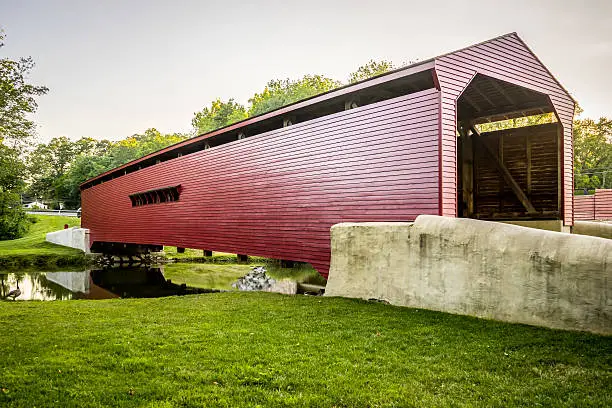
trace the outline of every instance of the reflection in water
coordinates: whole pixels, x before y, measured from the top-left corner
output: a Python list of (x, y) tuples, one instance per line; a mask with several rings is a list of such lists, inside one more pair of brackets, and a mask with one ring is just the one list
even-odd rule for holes
[[(0, 275), (0, 297), (5, 300), (10, 292), (18, 288), (20, 291), (19, 295), (14, 298), (14, 300), (63, 300), (73, 298), (75, 294), (68, 289), (48, 279), (45, 273), (10, 273), (2, 272)], [(88, 272), (73, 272), (76, 274), (86, 275)]]
[(18, 273), (0, 272), (0, 298), (8, 301), (12, 299), (11, 291), (20, 290), (13, 300), (58, 300), (81, 299), (104, 299), (122, 297), (158, 297), (189, 294), (217, 292), (217, 290), (203, 289), (174, 284), (169, 280), (165, 279), (162, 268), (157, 267), (149, 268), (111, 268), (107, 269), (76, 272), (30, 272)]
[(219, 292), (218, 290), (189, 287), (184, 284), (178, 285), (173, 283), (165, 278), (161, 267), (143, 267), (139, 268), (111, 268), (91, 271), (90, 275), (92, 283), (124, 298), (136, 297), (141, 298), (159, 297), (203, 293)]

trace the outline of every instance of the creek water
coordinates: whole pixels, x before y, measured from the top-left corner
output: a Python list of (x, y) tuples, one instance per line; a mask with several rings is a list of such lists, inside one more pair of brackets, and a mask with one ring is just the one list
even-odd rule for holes
[[(0, 271), (0, 299), (7, 301), (93, 299), (161, 297), (168, 296), (217, 292), (225, 290), (233, 290), (232, 283), (249, 272), (253, 266), (244, 265), (181, 264), (160, 266), (93, 269), (80, 271), (31, 271), (15, 272)], [(279, 285), (271, 290), (283, 293), (294, 292), (303, 272), (298, 269), (292, 272), (272, 268), (279, 280)], [(17, 296), (11, 296), (11, 292), (15, 293), (16, 288), (20, 290)]]
[[(5, 300), (10, 292), (19, 289), (19, 295), (14, 297), (15, 301), (24, 300), (59, 300), (82, 299), (105, 299), (121, 297), (125, 298), (134, 297), (157, 297), (195, 293), (211, 292), (212, 290), (190, 287), (185, 284), (175, 284), (165, 278), (162, 267), (139, 268), (113, 268), (94, 270), (47, 272), (0, 272), (0, 297)], [(9, 295), (8, 300), (14, 298)]]

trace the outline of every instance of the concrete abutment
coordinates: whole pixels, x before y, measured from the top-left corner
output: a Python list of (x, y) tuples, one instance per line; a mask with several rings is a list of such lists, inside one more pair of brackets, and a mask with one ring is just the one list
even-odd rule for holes
[(419, 216), (414, 223), (357, 223), (337, 224), (331, 228), (332, 251), (331, 266), (325, 295), (384, 300), (393, 304), (547, 327), (612, 334), (612, 240), (535, 229), (493, 222), (433, 216)]

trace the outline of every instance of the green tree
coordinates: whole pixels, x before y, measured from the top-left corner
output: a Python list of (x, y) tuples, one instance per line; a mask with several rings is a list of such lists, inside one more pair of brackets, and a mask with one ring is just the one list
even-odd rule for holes
[(574, 160), (575, 182), (577, 189), (612, 188), (612, 119), (603, 117), (596, 121), (589, 119), (578, 119), (574, 120)]
[(159, 150), (166, 147), (180, 142), (188, 138), (188, 136), (180, 133), (163, 134), (153, 127), (147, 130), (142, 134), (132, 136), (136, 139), (138, 147), (138, 157), (133, 158), (136, 159)]
[(286, 105), (332, 90), (342, 85), (340, 82), (320, 75), (307, 75), (300, 79), (293, 81), (289, 79), (281, 80), (273, 80), (269, 82), (261, 93), (256, 93), (249, 101), (251, 104), (249, 111), (249, 116), (256, 116), (279, 108)]
[(82, 137), (73, 144), (74, 153), (78, 156), (79, 155), (86, 155), (95, 156), (107, 154), (112, 145), (112, 143), (108, 140), (99, 140), (88, 137)]
[[(19, 194), (23, 191), (24, 185), (25, 167), (19, 155), (35, 132), (35, 124), (28, 116), (36, 111), (37, 105), (35, 97), (45, 94), (48, 90), (46, 87), (33, 85), (27, 81), (27, 76), (35, 64), (31, 57), (16, 59), (0, 58), (0, 240), (17, 238), (24, 234), (29, 224), (27, 217), (22, 208)], [(4, 46), (4, 33), (0, 28), (0, 49)]]
[(111, 158), (111, 164), (114, 167), (124, 164), (171, 145), (175, 144), (187, 139), (186, 135), (178, 133), (168, 134), (162, 134), (154, 128), (149, 128), (142, 134), (135, 134), (117, 142), (113, 143), (108, 151)]
[(54, 138), (47, 144), (38, 144), (28, 157), (28, 172), (30, 180), (28, 191), (29, 195), (53, 201), (52, 206), (58, 207), (60, 202), (64, 202), (63, 185), (61, 179), (69, 168), (70, 164), (76, 156), (76, 145), (71, 140), (64, 136), (60, 137)]
[(552, 113), (544, 113), (546, 114), (541, 114), (516, 118), (503, 120), (495, 122), (480, 124), (476, 126), (480, 132), (488, 132), (513, 128), (532, 126), (543, 124), (552, 123), (556, 122), (556, 116)]
[[(26, 77), (35, 65), (31, 56), (14, 60), (7, 58), (0, 59), (0, 142), (15, 148), (24, 144), (35, 133), (35, 123), (29, 119), (29, 115), (35, 112), (37, 108), (36, 97), (48, 93), (48, 88), (29, 84)], [(4, 33), (0, 28), (0, 49), (4, 46)]]
[(194, 116), (192, 120), (192, 125), (197, 134), (202, 134), (227, 126), (247, 118), (247, 113), (245, 107), (231, 99), (226, 102), (217, 99), (212, 102), (210, 107), (205, 107), (199, 112), (194, 113)]
[(372, 77), (384, 74), (394, 69), (395, 68), (392, 62), (385, 60), (377, 61), (371, 60), (364, 65), (360, 66), (357, 70), (349, 75), (349, 83), (354, 83), (371, 78)]
[(73, 203), (76, 208), (80, 207), (80, 184), (93, 177), (112, 169), (114, 167), (111, 155), (78, 155), (71, 164), (70, 168), (66, 174), (61, 178), (62, 188), (65, 196), (69, 202)]
[(23, 190), (25, 183), (24, 181), (26, 172), (25, 165), (21, 159), (18, 151), (10, 147), (0, 144), (0, 187), (3, 191), (20, 192)]
[(12, 239), (20, 237), (26, 232), (29, 225), (26, 215), (22, 208), (19, 194), (23, 189), (24, 185), (25, 167), (16, 149), (0, 144), (0, 240)]

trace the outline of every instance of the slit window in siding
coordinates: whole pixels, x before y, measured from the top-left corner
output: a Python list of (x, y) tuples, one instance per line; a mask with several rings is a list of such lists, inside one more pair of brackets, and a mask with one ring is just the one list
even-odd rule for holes
[(168, 202), (178, 201), (180, 196), (181, 190), (181, 185), (177, 186), (173, 186), (132, 194), (129, 196), (133, 207), (148, 205), (157, 204)]

